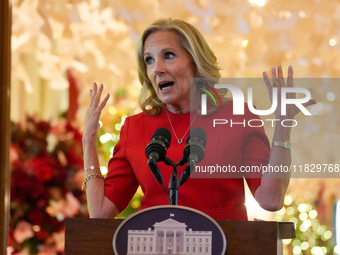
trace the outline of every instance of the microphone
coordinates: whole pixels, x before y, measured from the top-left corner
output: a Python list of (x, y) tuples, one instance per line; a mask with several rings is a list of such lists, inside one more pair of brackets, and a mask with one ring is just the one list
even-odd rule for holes
[(195, 167), (197, 163), (198, 163), (203, 160), (205, 151), (206, 143), (206, 137), (207, 139), (206, 133), (202, 128), (196, 127), (191, 130), (188, 137), (187, 142), (187, 143), (183, 152), (184, 158), (183, 156), (183, 160), (187, 161), (188, 163), (182, 174), (179, 183), (178, 187), (179, 186), (183, 184), (187, 181)]
[(156, 163), (159, 161), (163, 161), (165, 160), (166, 150), (169, 148), (171, 139), (171, 134), (169, 130), (165, 128), (158, 128), (154, 133), (150, 142), (147, 146), (145, 152), (146, 156), (148, 159), (148, 164), (154, 176), (160, 184), (163, 184), (163, 181), (161, 173)]

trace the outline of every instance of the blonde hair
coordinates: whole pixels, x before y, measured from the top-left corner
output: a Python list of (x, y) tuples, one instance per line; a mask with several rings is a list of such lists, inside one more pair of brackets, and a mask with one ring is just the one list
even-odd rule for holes
[(220, 69), (218, 66), (217, 59), (207, 43), (199, 31), (195, 27), (188, 23), (181, 20), (173, 20), (171, 18), (165, 19), (157, 20), (146, 28), (142, 33), (137, 43), (136, 53), (139, 79), (142, 85), (142, 89), (139, 98), (139, 104), (144, 112), (151, 115), (158, 115), (164, 106), (164, 103), (158, 98), (154, 89), (147, 75), (146, 66), (144, 60), (144, 45), (145, 41), (150, 34), (161, 31), (172, 31), (179, 35), (181, 41), (184, 47), (191, 56), (193, 63), (195, 64), (197, 77), (208, 78), (220, 78)]

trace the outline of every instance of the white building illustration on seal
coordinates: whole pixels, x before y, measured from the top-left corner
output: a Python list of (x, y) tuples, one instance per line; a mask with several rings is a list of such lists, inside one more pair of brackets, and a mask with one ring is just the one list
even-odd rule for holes
[(150, 255), (173, 254), (198, 255), (211, 255), (212, 251), (212, 231), (193, 231), (190, 227), (187, 231), (187, 224), (179, 222), (171, 218), (175, 215), (170, 213), (170, 218), (161, 222), (157, 222), (153, 225), (154, 229), (148, 228), (148, 230), (128, 230), (127, 255)]

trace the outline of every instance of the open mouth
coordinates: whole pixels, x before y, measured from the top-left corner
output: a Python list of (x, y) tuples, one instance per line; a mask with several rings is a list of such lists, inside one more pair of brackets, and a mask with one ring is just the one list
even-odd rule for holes
[(159, 88), (162, 90), (166, 88), (170, 87), (174, 85), (174, 82), (170, 81), (172, 82), (166, 82), (159, 84)]

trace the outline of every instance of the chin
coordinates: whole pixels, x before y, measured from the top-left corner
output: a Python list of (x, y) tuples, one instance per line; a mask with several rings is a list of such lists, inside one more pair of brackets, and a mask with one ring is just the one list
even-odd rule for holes
[(160, 100), (165, 104), (171, 104), (175, 103), (175, 99), (174, 101), (173, 98), (167, 97), (159, 97)]

